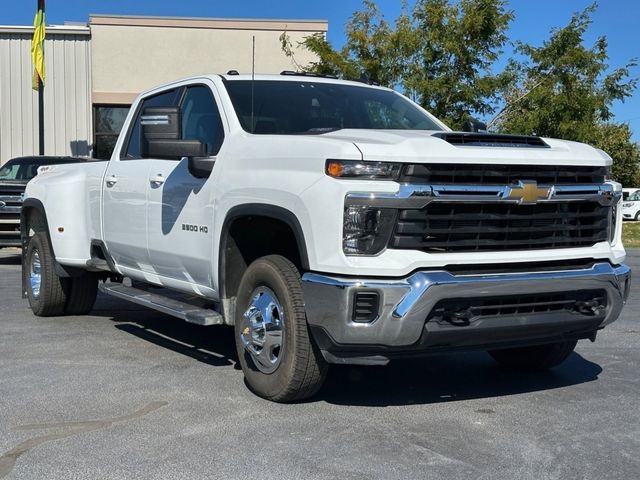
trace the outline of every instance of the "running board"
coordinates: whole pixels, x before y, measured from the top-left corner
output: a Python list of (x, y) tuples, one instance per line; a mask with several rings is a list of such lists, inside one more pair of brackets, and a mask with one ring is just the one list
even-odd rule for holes
[[(205, 326), (218, 325), (224, 324), (224, 317), (218, 312), (206, 307), (183, 301), (118, 283), (99, 283), (99, 289), (102, 293), (132, 302), (173, 316), (194, 324)], [(197, 302), (202, 303), (204, 299), (196, 299)]]

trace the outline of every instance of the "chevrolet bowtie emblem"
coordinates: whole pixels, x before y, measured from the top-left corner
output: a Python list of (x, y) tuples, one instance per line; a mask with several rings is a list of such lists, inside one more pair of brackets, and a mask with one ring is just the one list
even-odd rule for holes
[(503, 196), (504, 199), (511, 200), (516, 200), (522, 204), (535, 204), (540, 200), (545, 200), (549, 198), (551, 191), (551, 187), (542, 187), (538, 186), (536, 181), (529, 181), (526, 180), (517, 182), (517, 185), (511, 185)]

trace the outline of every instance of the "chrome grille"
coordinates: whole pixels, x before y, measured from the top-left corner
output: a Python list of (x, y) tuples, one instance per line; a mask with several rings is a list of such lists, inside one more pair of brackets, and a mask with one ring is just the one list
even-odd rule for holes
[(0, 194), (0, 239), (17, 239), (20, 235), (20, 212), (23, 201), (22, 196), (22, 190), (10, 191), (3, 189), (2, 194)]

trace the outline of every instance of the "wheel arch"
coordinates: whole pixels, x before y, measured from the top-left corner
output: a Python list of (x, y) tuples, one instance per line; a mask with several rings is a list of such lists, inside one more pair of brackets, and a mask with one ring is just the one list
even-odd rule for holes
[[(230, 239), (234, 242), (230, 231), (238, 220), (258, 217), (264, 219), (269, 219), (275, 222), (279, 222), (288, 228), (295, 241), (299, 263), (298, 267), (304, 270), (309, 270), (309, 261), (304, 232), (299, 220), (294, 213), (283, 207), (265, 204), (242, 204), (231, 208), (227, 213), (221, 230), (219, 242), (218, 283), (221, 299), (233, 297), (235, 293), (231, 287), (233, 294), (229, 295), (229, 290), (226, 285), (228, 256), (230, 248)], [(236, 276), (241, 277), (241, 273), (237, 271)], [(239, 283), (239, 277), (236, 282)]]
[[(52, 253), (55, 271), (57, 275), (63, 278), (79, 276), (85, 271), (76, 267), (62, 266), (56, 259), (55, 251), (51, 240), (51, 236), (46, 211), (44, 205), (39, 199), (33, 198), (26, 198), (23, 203), (20, 216), (20, 225), (22, 252), (22, 267), (25, 268), (25, 255), (30, 237), (29, 233), (35, 225), (39, 230), (33, 230), (46, 232), (46, 236), (49, 248)], [(25, 288), (24, 284), (22, 289), (24, 297)], [(37, 224), (33, 221), (37, 218)]]

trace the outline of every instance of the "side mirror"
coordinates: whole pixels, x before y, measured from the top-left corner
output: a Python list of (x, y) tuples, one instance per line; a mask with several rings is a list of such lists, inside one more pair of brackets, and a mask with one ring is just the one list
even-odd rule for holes
[(142, 158), (180, 159), (184, 157), (205, 157), (207, 153), (206, 146), (201, 141), (193, 139), (182, 139), (182, 117), (180, 107), (148, 107), (143, 110), (141, 118), (142, 136)]
[(484, 123), (474, 119), (470, 119), (463, 124), (463, 130), (464, 132), (487, 133), (487, 125)]
[(202, 156), (189, 156), (188, 161), (188, 170), (194, 177), (199, 178), (208, 178), (210, 175), (214, 167), (215, 159), (213, 158)]

